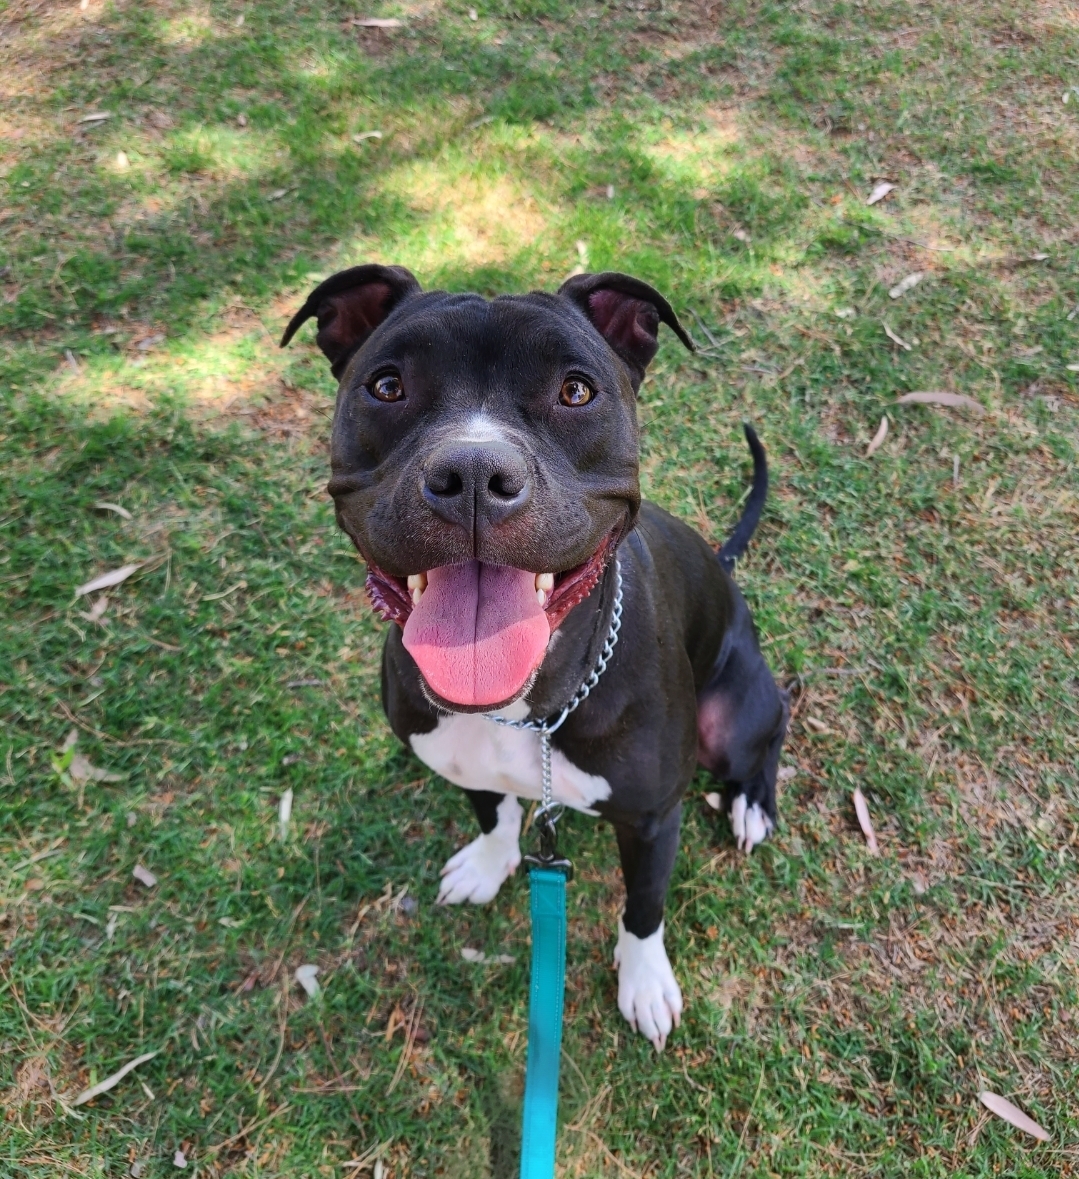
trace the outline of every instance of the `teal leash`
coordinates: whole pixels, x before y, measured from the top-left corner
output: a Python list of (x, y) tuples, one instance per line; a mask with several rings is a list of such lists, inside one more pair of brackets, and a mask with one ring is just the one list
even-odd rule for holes
[(528, 1043), (521, 1149), (520, 1179), (552, 1179), (555, 1169), (558, 1093), (563, 1014), (566, 948), (566, 875), (559, 869), (532, 867), (530, 871), (532, 942)]
[(556, 825), (563, 808), (553, 800), (551, 736), (589, 695), (608, 665), (618, 640), (623, 610), (623, 587), (620, 562), (615, 556), (615, 594), (608, 634), (594, 668), (559, 715), (539, 720), (513, 720), (488, 713), (488, 719), (508, 727), (536, 732), (540, 738), (542, 799), (533, 821), (540, 838), (540, 852), (523, 858), (529, 864), (532, 941), (528, 1043), (522, 1134), (520, 1179), (553, 1179), (556, 1154), (558, 1092), (564, 1001), (566, 950), (566, 883), (572, 879), (572, 862), (558, 855)]

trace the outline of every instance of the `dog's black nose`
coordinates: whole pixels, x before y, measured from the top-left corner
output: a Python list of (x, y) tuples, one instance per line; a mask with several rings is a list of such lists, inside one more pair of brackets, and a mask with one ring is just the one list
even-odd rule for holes
[(481, 523), (498, 524), (525, 506), (532, 495), (528, 465), (523, 455), (509, 443), (491, 440), (478, 444), (449, 443), (437, 448), (424, 463), (422, 492), (427, 502), (440, 517), (471, 531)]

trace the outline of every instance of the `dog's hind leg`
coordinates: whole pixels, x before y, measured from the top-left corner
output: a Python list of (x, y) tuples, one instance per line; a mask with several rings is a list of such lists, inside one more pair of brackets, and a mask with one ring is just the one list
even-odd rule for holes
[(521, 857), (519, 847), (522, 813), (517, 797), (486, 791), (466, 790), (480, 823), (481, 834), (449, 859), (442, 869), (442, 879), (437, 902), (443, 904), (486, 903), (493, 899), (503, 883), (518, 867)]
[(663, 944), (663, 909), (678, 847), (681, 806), (680, 802), (661, 819), (652, 819), (639, 826), (615, 825), (627, 897), (614, 956), (618, 974), (618, 1005), (623, 1016), (661, 1052), (672, 1027), (679, 1026), (682, 1009), (682, 997)]
[(736, 647), (698, 697), (698, 759), (724, 787), (724, 799), (738, 847), (749, 853), (773, 831), (776, 820), (776, 784), (780, 753), (789, 717), (789, 703), (786, 693), (780, 690), (755, 645), (751, 648)]

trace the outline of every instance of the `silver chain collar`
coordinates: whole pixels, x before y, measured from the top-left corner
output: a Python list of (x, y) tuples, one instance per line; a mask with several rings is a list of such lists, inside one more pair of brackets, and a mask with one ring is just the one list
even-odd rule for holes
[(557, 817), (551, 814), (556, 805), (553, 800), (551, 737), (588, 696), (597, 685), (611, 658), (619, 637), (623, 608), (623, 586), (620, 563), (616, 555), (614, 564), (615, 576), (615, 596), (611, 620), (606, 639), (595, 666), (560, 713), (554, 718), (516, 720), (493, 714), (483, 714), (491, 721), (510, 728), (538, 733), (540, 737), (542, 788), (541, 805), (534, 818), (537, 823), (548, 817), (552, 827)]

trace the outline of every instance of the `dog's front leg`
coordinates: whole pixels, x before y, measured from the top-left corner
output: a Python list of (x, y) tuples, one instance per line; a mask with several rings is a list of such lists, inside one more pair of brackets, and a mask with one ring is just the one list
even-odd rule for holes
[(639, 826), (615, 825), (627, 897), (614, 957), (619, 974), (618, 999), (619, 1009), (632, 1026), (652, 1042), (657, 1051), (662, 1051), (671, 1030), (679, 1025), (682, 1009), (682, 997), (663, 944), (663, 908), (678, 846), (681, 806), (680, 802), (660, 820)]
[(437, 900), (440, 904), (485, 903), (494, 898), (503, 882), (515, 871), (521, 860), (519, 847), (522, 813), (516, 797), (487, 791), (466, 790), (480, 823), (481, 835), (452, 856), (443, 867), (441, 885)]

